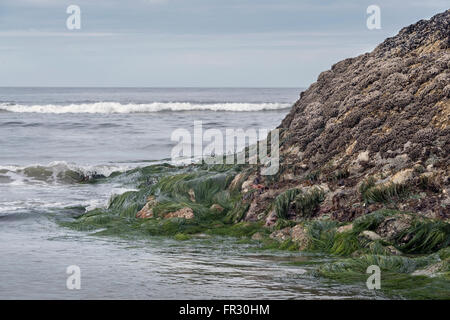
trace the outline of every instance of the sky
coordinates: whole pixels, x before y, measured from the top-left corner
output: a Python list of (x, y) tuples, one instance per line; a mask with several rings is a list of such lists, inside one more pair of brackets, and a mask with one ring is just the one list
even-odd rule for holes
[[(450, 0), (368, 0), (136, 0), (0, 0), (0, 86), (155, 87), (307, 87), (316, 80), (318, 75), (340, 60), (371, 51), (387, 37), (393, 36), (403, 27), (422, 19), (427, 19), (450, 7)], [(69, 5), (78, 5), (81, 10), (81, 30), (69, 30), (66, 26), (67, 15), (66, 10)], [(369, 30), (366, 25), (368, 5), (380, 6), (381, 29)]]

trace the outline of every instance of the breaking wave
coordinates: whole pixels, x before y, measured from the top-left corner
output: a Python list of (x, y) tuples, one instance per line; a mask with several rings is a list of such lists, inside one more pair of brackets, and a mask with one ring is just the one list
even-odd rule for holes
[(109, 177), (112, 173), (123, 172), (131, 168), (128, 166), (105, 165), (93, 166), (82, 166), (69, 163), (62, 161), (58, 161), (45, 165), (38, 165), (40, 164), (25, 166), (0, 166), (0, 183), (10, 183), (14, 184), (33, 183), (37, 183), (41, 182), (46, 183), (76, 183), (93, 181), (93, 179)]
[(243, 112), (248, 112), (285, 109), (290, 107), (290, 104), (282, 103), (219, 103), (203, 104), (184, 102), (157, 102), (142, 104), (123, 104), (116, 102), (97, 102), (95, 103), (74, 104), (66, 105), (55, 105), (51, 104), (43, 105), (31, 105), (9, 104), (4, 103), (0, 104), (0, 112), (31, 113), (42, 113), (61, 114), (70, 113), (115, 114), (140, 113), (149, 113), (167, 111), (220, 111)]

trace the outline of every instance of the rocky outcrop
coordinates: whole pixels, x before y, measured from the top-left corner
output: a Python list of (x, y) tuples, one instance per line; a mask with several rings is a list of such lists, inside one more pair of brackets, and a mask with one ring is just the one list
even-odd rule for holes
[[(450, 183), (450, 10), (402, 29), (395, 37), (388, 38), (371, 52), (336, 63), (331, 69), (320, 74), (316, 82), (303, 92), (279, 127), (280, 131), (280, 170), (276, 177), (263, 177), (258, 183), (266, 193), (276, 194), (288, 188), (303, 188), (317, 185), (326, 186), (326, 199), (314, 215), (326, 214), (339, 221), (349, 221), (387, 205), (394, 204), (396, 208), (434, 218), (450, 219), (449, 193)], [(252, 192), (249, 199), (251, 211), (246, 217), (249, 222), (258, 219), (275, 198), (262, 198), (262, 192)], [(242, 186), (243, 197), (252, 188), (252, 180), (248, 179)], [(265, 218), (268, 226), (276, 222), (272, 215)]]
[[(225, 223), (254, 222), (271, 230), (270, 238), (282, 243), (291, 241), (301, 248), (308, 248), (311, 240), (305, 226), (312, 221), (331, 221), (336, 224), (327, 232), (338, 241), (333, 250), (338, 254), (348, 254), (359, 244), (366, 249), (366, 245), (373, 245), (377, 253), (381, 242), (393, 254), (401, 254), (395, 250), (415, 251), (413, 223), (429, 218), (447, 221), (450, 217), (450, 168), (449, 164), (450, 138), (450, 73), (449, 10), (434, 17), (428, 21), (421, 21), (403, 29), (394, 37), (387, 39), (370, 53), (341, 61), (320, 75), (314, 84), (302, 94), (280, 126), (280, 170), (275, 176), (261, 176), (258, 166), (248, 166), (230, 169), (226, 182), (217, 184), (217, 190), (223, 191), (220, 198), (212, 194), (206, 198), (194, 192), (217, 182), (213, 179), (200, 189), (198, 184), (206, 183), (208, 178), (194, 181), (190, 175), (175, 176), (178, 184), (184, 184), (184, 188), (174, 188), (169, 182), (152, 188), (151, 192), (164, 201), (158, 204), (153, 196), (148, 198), (146, 205), (136, 214), (138, 218), (168, 219), (172, 218), (193, 219), (195, 209), (199, 219), (207, 212), (222, 216)], [(367, 224), (363, 229), (355, 220), (373, 212), (377, 213), (370, 217), (376, 225)], [(447, 225), (435, 224), (436, 239), (448, 234)], [(225, 206), (214, 203), (224, 195), (230, 202)], [(255, 241), (264, 238), (265, 232), (251, 233)], [(430, 227), (423, 222), (422, 230)], [(315, 244), (321, 243), (322, 239), (316, 239)]]
[(157, 202), (154, 196), (150, 196), (147, 198), (147, 202), (141, 210), (136, 214), (136, 218), (144, 219), (148, 218), (152, 218), (154, 217), (153, 208), (152, 210), (153, 207)]
[[(205, 166), (197, 164), (183, 168), (164, 165), (156, 165), (142, 169), (146, 183), (140, 184), (139, 189), (114, 198), (107, 209), (86, 213), (71, 223), (77, 230), (97, 230), (101, 224), (110, 235), (130, 230), (139, 231), (144, 235), (167, 235), (179, 240), (216, 235), (251, 238), (263, 248), (287, 250), (304, 250), (335, 255), (336, 259), (321, 262), (314, 274), (337, 280), (355, 280), (360, 285), (367, 280), (366, 267), (376, 264), (383, 269), (383, 283), (398, 283), (403, 293), (416, 292), (421, 299), (425, 290), (430, 297), (442, 298), (446, 292), (439, 290), (448, 286), (450, 259), (450, 180), (449, 154), (450, 132), (449, 82), (450, 72), (449, 31), (450, 10), (427, 21), (422, 21), (401, 30), (398, 35), (385, 41), (372, 52), (340, 62), (320, 75), (316, 83), (303, 93), (281, 125), (280, 171), (275, 176), (261, 176), (258, 166)], [(151, 194), (136, 218), (147, 218), (130, 222), (129, 215), (135, 213), (137, 200), (141, 207), (143, 194)], [(435, 277), (441, 283), (425, 280), (423, 276)], [(422, 277), (419, 282), (410, 280), (416, 275)]]

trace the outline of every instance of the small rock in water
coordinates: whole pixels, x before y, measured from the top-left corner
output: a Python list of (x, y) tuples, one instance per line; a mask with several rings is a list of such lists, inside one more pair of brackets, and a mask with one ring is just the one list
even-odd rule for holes
[(165, 219), (176, 218), (193, 219), (194, 217), (194, 213), (192, 209), (188, 207), (184, 207), (186, 208), (183, 208), (174, 212), (171, 212), (165, 215), (164, 217)]
[(386, 248), (390, 254), (395, 255), (402, 255), (402, 252), (393, 246), (391, 245), (392, 246), (387, 246)]
[(342, 226), (338, 228), (337, 228), (336, 232), (339, 233), (343, 233), (349, 231), (351, 231), (353, 228), (353, 224), (349, 224), (349, 225)]
[(272, 210), (267, 217), (266, 220), (265, 226), (272, 226), (277, 220), (277, 216), (275, 210)]
[(362, 231), (360, 235), (372, 241), (380, 240), (382, 239), (381, 236), (374, 232), (373, 231), (365, 230), (366, 231)]
[(434, 264), (433, 264), (423, 269), (417, 270), (412, 273), (413, 276), (427, 276), (432, 277), (436, 276), (437, 273), (440, 272), (443, 267), (443, 262), (439, 262)]
[(299, 249), (301, 250), (305, 250), (308, 246), (310, 241), (309, 238), (308, 234), (304, 227), (301, 225), (296, 225), (291, 229), (291, 233), (292, 241), (293, 241), (299, 245)]
[(251, 239), (254, 240), (260, 241), (263, 240), (263, 236), (261, 232), (256, 232), (256, 233), (252, 235)]
[(291, 238), (291, 232), (290, 234), (291, 228), (289, 227), (287, 227), (280, 230), (275, 231), (270, 234), (270, 238), (281, 242), (287, 240)]
[(384, 238), (391, 239), (395, 238), (398, 235), (410, 227), (412, 222), (412, 217), (406, 214), (402, 214), (391, 217), (384, 220), (377, 229), (377, 234)]
[(195, 193), (193, 189), (190, 189), (188, 192), (190, 199), (192, 202), (196, 202)]
[(156, 205), (157, 202), (154, 196), (150, 196), (147, 198), (147, 202), (143, 208), (136, 214), (136, 218), (147, 219), (145, 218), (150, 218), (154, 217), (153, 209), (152, 209), (154, 205)]
[(210, 208), (210, 210), (218, 212), (222, 212), (224, 209), (223, 207), (218, 204), (213, 204)]

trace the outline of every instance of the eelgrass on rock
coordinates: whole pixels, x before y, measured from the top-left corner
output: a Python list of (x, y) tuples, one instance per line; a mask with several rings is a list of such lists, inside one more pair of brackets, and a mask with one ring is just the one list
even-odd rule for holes
[(261, 176), (261, 165), (214, 165), (196, 164), (187, 166), (157, 165), (132, 170), (122, 174), (134, 180), (137, 190), (112, 197), (108, 208), (94, 210), (62, 223), (69, 227), (95, 234), (134, 237), (166, 236), (183, 242), (196, 237), (237, 237), (260, 245), (262, 249), (318, 252), (329, 256), (331, 260), (319, 266), (314, 273), (317, 277), (365, 286), (367, 266), (376, 265), (382, 269), (382, 291), (391, 297), (412, 298), (450, 299), (450, 223), (450, 119), (450, 53), (450, 9), (426, 21), (422, 21), (402, 29), (397, 36), (385, 40), (372, 52), (338, 62), (331, 69), (320, 74), (317, 81), (304, 91), (280, 125), (280, 168), (274, 176)]

